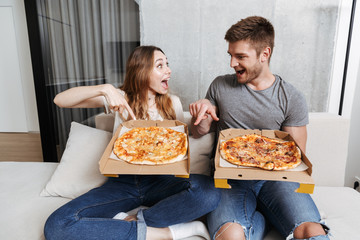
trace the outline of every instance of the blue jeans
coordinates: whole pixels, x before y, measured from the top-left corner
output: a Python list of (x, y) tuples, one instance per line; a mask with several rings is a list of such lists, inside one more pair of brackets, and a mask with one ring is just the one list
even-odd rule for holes
[[(298, 193), (294, 192), (300, 185), (297, 183), (292, 182), (270, 181), (251, 181), (229, 180), (229, 184), (233, 187), (230, 189), (223, 189), (221, 200), (217, 209), (208, 215), (208, 224), (210, 235), (214, 238), (219, 229), (227, 222), (232, 222), (239, 223), (244, 229), (246, 239), (257, 240), (263, 239), (269, 229), (269, 223), (277, 229), (284, 238), (292, 239), (292, 233), (296, 227), (305, 222), (313, 222), (320, 223), (321, 219), (317, 208), (309, 194)], [(310, 239), (329, 239), (328, 236), (318, 236)]]
[[(102, 186), (94, 189), (83, 195), (73, 200), (56, 210), (48, 219), (45, 225), (45, 236), (47, 240), (57, 239), (61, 240), (70, 239), (84, 239), (88, 240), (93, 239), (145, 239), (146, 233), (146, 226), (157, 227), (166, 227), (170, 225), (191, 221), (208, 213), (216, 208), (220, 200), (221, 192), (214, 188), (214, 184), (212, 179), (203, 175), (190, 175), (190, 178), (179, 178), (174, 176), (162, 175), (153, 176), (141, 175), (123, 175), (116, 178), (109, 178), (107, 182)], [(130, 222), (111, 218), (120, 212), (126, 212), (140, 206), (141, 205), (146, 206), (150, 208), (138, 212), (138, 221), (132, 221)]]

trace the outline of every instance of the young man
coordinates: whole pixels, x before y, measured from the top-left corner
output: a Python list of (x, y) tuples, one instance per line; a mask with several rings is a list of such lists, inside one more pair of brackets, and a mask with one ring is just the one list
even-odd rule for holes
[[(215, 124), (217, 132), (228, 128), (261, 129), (283, 130), (291, 134), (304, 153), (305, 151), (307, 136), (308, 112), (306, 102), (302, 94), (291, 85), (270, 72), (269, 64), (274, 44), (274, 30), (272, 24), (262, 17), (253, 16), (242, 20), (231, 27), (225, 35), (225, 39), (228, 43), (228, 52), (230, 56), (230, 66), (235, 69), (235, 74), (220, 76), (213, 81), (208, 90), (206, 98), (190, 104), (190, 112), (193, 117), (193, 124), (192, 129), (194, 136), (201, 136), (210, 131), (211, 125)], [(288, 182), (229, 180), (232, 189), (223, 189), (221, 202), (216, 210), (211, 213), (208, 218), (209, 229), (212, 237), (218, 239), (263, 239), (266, 233), (267, 220), (287, 239), (329, 239), (325, 231), (326, 227), (320, 224), (320, 215), (310, 195), (293, 192), (299, 187), (298, 183)]]

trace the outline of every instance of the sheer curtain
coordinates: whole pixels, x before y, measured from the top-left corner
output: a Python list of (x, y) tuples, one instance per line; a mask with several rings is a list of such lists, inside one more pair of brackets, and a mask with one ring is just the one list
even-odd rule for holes
[[(137, 3), (133, 0), (43, 0), (41, 4), (40, 16), (46, 24), (43, 38), (45, 51), (50, 62), (47, 63), (47, 72), (50, 80), (46, 84), (49, 98), (51, 102), (56, 94), (69, 88), (77, 86), (85, 86), (109, 83), (119, 87), (123, 82), (127, 57), (134, 48), (139, 45), (139, 12)], [(54, 125), (57, 135), (59, 157), (64, 150), (72, 120), (92, 126), (94, 125), (94, 115), (100, 113), (103, 109), (61, 109), (53, 105), (53, 112), (55, 121)]]

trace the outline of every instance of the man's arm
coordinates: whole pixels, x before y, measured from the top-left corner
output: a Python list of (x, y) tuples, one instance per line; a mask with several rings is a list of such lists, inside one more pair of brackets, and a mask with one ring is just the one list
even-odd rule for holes
[(306, 126), (292, 127), (285, 126), (284, 128), (283, 126), (283, 131), (287, 132), (291, 135), (298, 145), (303, 152), (306, 153), (307, 132), (307, 130)]
[(217, 108), (211, 104), (209, 100), (207, 99), (202, 99), (200, 100), (190, 104), (189, 109), (190, 113), (192, 116), (191, 125), (192, 123), (191, 131), (193, 135), (194, 138), (198, 138), (208, 133), (210, 130), (213, 120), (217, 121), (219, 120), (216, 114), (217, 110)]

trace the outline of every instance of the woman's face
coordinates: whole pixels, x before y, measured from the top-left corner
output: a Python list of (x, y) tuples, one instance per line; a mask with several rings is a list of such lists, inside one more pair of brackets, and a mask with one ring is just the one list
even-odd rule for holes
[(169, 68), (167, 59), (165, 55), (160, 51), (156, 50), (154, 53), (154, 58), (153, 69), (151, 73), (150, 72), (149, 92), (149, 96), (158, 94), (166, 94), (168, 91), (168, 87), (169, 89), (168, 83), (170, 79), (171, 73), (171, 69)]

